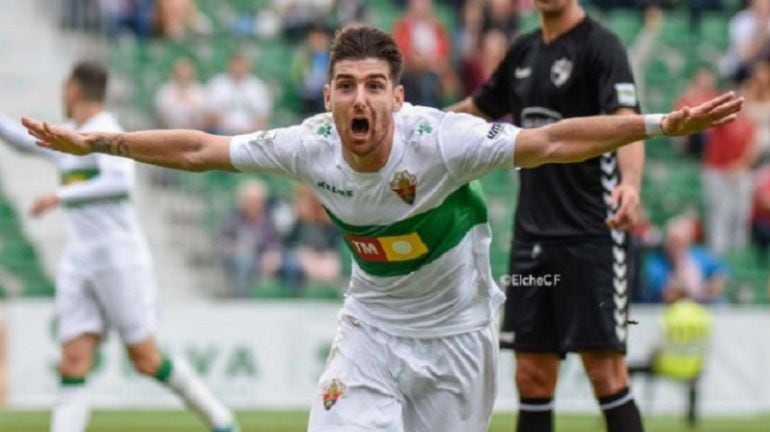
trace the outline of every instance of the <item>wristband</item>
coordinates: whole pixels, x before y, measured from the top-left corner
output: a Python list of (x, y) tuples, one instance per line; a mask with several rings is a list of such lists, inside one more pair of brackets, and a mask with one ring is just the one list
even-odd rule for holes
[(664, 114), (649, 114), (644, 116), (644, 121), (645, 133), (649, 136), (655, 136), (664, 135), (662, 121), (665, 116)]

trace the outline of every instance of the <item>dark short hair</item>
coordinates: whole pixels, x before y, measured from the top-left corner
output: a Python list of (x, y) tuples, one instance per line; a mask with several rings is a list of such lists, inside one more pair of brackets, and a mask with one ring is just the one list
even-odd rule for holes
[(81, 90), (84, 98), (89, 101), (96, 102), (104, 102), (105, 98), (108, 78), (108, 74), (105, 68), (99, 63), (88, 61), (84, 61), (76, 64), (72, 71), (70, 78)]
[(343, 60), (361, 60), (372, 58), (386, 61), (390, 69), (390, 78), (396, 84), (400, 82), (402, 72), (403, 58), (394, 40), (388, 33), (373, 27), (365, 25), (352, 25), (343, 28), (336, 33), (332, 43), (329, 67), (329, 79), (333, 78), (333, 71), (336, 63)]

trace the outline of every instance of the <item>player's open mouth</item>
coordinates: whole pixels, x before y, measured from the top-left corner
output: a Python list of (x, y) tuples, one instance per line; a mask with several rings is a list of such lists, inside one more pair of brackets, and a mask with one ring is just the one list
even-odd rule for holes
[(354, 135), (366, 135), (369, 130), (369, 123), (368, 119), (364, 118), (354, 118), (352, 122), (351, 129)]

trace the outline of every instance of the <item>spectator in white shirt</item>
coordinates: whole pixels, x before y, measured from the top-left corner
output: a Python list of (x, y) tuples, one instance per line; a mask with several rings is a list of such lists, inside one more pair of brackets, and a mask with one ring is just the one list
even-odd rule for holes
[(272, 97), (265, 83), (250, 72), (251, 66), (249, 58), (242, 54), (234, 54), (229, 61), (228, 72), (216, 76), (209, 82), (207, 92), (207, 107), (210, 130), (215, 133), (227, 135), (236, 135), (264, 129), (269, 125), (269, 114), (272, 108)]
[(204, 105), (205, 95), (203, 86), (197, 81), (195, 65), (188, 58), (179, 58), (174, 64), (171, 79), (162, 85), (156, 93), (155, 104), (159, 124), (164, 128), (175, 129), (204, 129)]

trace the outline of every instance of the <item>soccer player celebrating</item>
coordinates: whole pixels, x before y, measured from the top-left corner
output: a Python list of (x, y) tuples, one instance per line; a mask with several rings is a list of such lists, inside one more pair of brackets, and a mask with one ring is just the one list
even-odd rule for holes
[[(515, 349), (516, 367), (515, 379), (520, 397), (517, 431), (522, 432), (547, 432), (553, 430), (553, 402), (560, 359), (568, 352), (579, 353), (610, 432), (641, 432), (642, 420), (630, 390), (625, 358), (630, 274), (638, 268), (638, 259), (629, 251), (626, 233), (638, 217), (640, 187), (645, 155), (643, 141), (635, 143), (575, 164), (550, 164), (519, 171), (520, 186), (510, 258), (510, 279), (500, 340), (502, 347)], [(617, 36), (586, 15), (578, 0), (534, 0), (542, 27), (515, 40), (490, 80), (472, 96), (447, 109), (496, 119), (510, 113), (517, 127), (532, 128), (567, 118), (601, 114), (636, 115), (639, 106), (633, 77), (626, 54)], [(524, 283), (535, 280), (545, 283)]]
[[(108, 327), (113, 327), (119, 335), (135, 368), (141, 373), (155, 378), (175, 392), (217, 432), (231, 432), (237, 429), (232, 413), (215, 398), (189, 365), (180, 359), (170, 359), (161, 354), (153, 337), (157, 320), (155, 283), (149, 250), (138, 223), (130, 196), (134, 180), (134, 161), (103, 154), (74, 156), (35, 146), (35, 140), (20, 124), (5, 117), (0, 117), (0, 138), (19, 150), (46, 158), (55, 165), (61, 175), (62, 185), (53, 192), (35, 201), (31, 214), (38, 216), (58, 206), (65, 207), (69, 239), (61, 258), (56, 280), (56, 306), (61, 357), (59, 365), (62, 387), (52, 415), (51, 431), (56, 432), (80, 432), (86, 430), (90, 412), (85, 383), (96, 351)], [(67, 126), (81, 133), (100, 131), (119, 133), (123, 131), (115, 117), (103, 108), (108, 76), (106, 71), (99, 63), (81, 62), (74, 67), (64, 85), (63, 100), (69, 122)]]
[(490, 232), (483, 198), (474, 180), (493, 170), (519, 166), (529, 167), (552, 162), (572, 162), (592, 157), (653, 134), (683, 135), (734, 119), (743, 102), (730, 93), (693, 108), (652, 116), (616, 116), (572, 119), (535, 129), (520, 129), (512, 125), (490, 124), (477, 117), (404, 104), (403, 86), (398, 85), (403, 59), (391, 36), (369, 26), (352, 26), (339, 31), (333, 42), (328, 81), (324, 89), (326, 113), (309, 118), (300, 125), (230, 137), (185, 130), (124, 133), (81, 133), (28, 118), (22, 120), (41, 146), (79, 155), (102, 153), (122, 156), (153, 164), (190, 171), (219, 170), (280, 174), (311, 185), (335, 224), (342, 229), (353, 257), (353, 269), (335, 342), (312, 405), (308, 431), (342, 431), (479, 432), (487, 430), (494, 402), (498, 345), (491, 321), (504, 296), (493, 280), (489, 265)]

